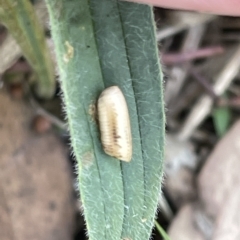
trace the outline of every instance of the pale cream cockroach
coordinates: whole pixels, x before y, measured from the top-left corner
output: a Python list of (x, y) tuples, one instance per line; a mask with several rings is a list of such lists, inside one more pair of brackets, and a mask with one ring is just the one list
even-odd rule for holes
[(101, 140), (105, 153), (109, 155), (124, 161), (129, 162), (132, 157), (132, 141), (130, 121), (128, 109), (126, 101), (122, 92), (118, 86), (113, 86), (104, 90), (101, 94), (98, 100), (98, 116), (101, 136)]

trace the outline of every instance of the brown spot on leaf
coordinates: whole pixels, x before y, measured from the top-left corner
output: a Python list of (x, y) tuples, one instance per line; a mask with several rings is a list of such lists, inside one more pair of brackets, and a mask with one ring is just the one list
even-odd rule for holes
[(95, 122), (97, 122), (97, 113), (96, 104), (95, 103), (91, 103), (89, 106), (88, 112), (90, 116), (92, 121)]
[(94, 158), (93, 153), (90, 151), (86, 152), (82, 157), (82, 163), (84, 168), (88, 168), (89, 167), (93, 164)]
[(66, 50), (66, 51), (63, 57), (64, 62), (68, 63), (73, 57), (74, 55), (74, 49), (72, 45), (67, 41), (65, 42)]

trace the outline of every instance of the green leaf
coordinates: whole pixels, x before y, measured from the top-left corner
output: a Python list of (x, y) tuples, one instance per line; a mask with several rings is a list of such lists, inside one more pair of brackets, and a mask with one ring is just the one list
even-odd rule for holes
[[(76, 156), (78, 167), (79, 185), (86, 223), (90, 240), (118, 240), (122, 239), (148, 240), (153, 226), (160, 190), (163, 163), (165, 118), (164, 114), (162, 74), (160, 70), (152, 9), (148, 6), (112, 0), (46, 0), (49, 12), (53, 38), (55, 44), (57, 60), (60, 71), (60, 78), (68, 121), (74, 155)], [(122, 162), (105, 154), (101, 145), (98, 127), (94, 112), (96, 102), (102, 90), (110, 85), (118, 85), (123, 92), (128, 105), (133, 138), (133, 157), (130, 163)]]
[(171, 240), (167, 233), (165, 231), (160, 225), (157, 221), (155, 221), (155, 225), (158, 231), (163, 238), (165, 240)]
[(21, 48), (25, 57), (33, 68), (37, 76), (37, 82), (35, 86), (36, 91), (39, 97), (44, 98), (48, 98), (52, 97), (55, 91), (55, 87), (56, 83), (55, 79), (54, 66), (48, 49), (46, 44), (44, 32), (41, 26), (38, 21), (33, 8), (29, 0), (0, 0), (0, 21), (6, 26)]
[(231, 112), (229, 108), (227, 107), (218, 107), (213, 110), (213, 116), (214, 126), (217, 133), (219, 137), (222, 137), (227, 131), (230, 123), (231, 117)]

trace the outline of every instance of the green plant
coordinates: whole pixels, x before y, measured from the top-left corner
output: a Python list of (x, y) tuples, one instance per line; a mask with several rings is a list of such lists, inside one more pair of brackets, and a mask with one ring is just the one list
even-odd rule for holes
[(37, 80), (35, 86), (35, 90), (39, 97), (44, 98), (48, 98), (52, 97), (55, 91), (55, 85), (56, 85), (54, 73), (54, 68), (52, 60), (49, 51), (47, 47), (43, 30), (34, 12), (33, 6), (31, 4), (29, 0), (0, 0), (0, 21), (5, 24), (9, 31), (16, 40), (22, 50), (24, 55), (35, 72), (37, 76)]
[[(216, 132), (219, 137), (223, 137), (223, 136), (227, 131), (229, 127), (231, 120), (232, 115), (231, 112), (230, 108), (227, 106), (218, 106), (214, 108), (212, 113), (213, 121)], [(227, 100), (228, 99), (225, 93), (222, 98), (223, 99)]]
[(167, 233), (165, 231), (157, 221), (155, 221), (155, 224), (156, 228), (160, 234), (163, 238), (165, 240), (171, 240)]
[[(74, 154), (77, 160), (80, 192), (89, 236), (90, 240), (117, 240), (124, 239), (145, 240), (149, 239), (154, 222), (161, 182), (164, 141), (165, 120), (162, 87), (162, 74), (159, 67), (159, 62), (156, 44), (154, 23), (152, 9), (148, 6), (114, 0), (46, 0), (50, 16), (50, 21), (59, 69), (65, 109), (68, 120), (72, 146)], [(101, 91), (105, 88), (113, 85), (119, 86), (125, 95), (129, 110), (133, 139), (133, 157), (130, 163), (121, 162), (105, 154), (102, 149), (95, 112), (96, 101)]]

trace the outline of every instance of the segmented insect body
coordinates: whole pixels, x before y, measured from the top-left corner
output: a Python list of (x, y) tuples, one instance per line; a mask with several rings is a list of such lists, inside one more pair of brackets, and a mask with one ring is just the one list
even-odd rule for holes
[(101, 136), (101, 140), (105, 153), (121, 160), (129, 162), (132, 157), (132, 140), (130, 122), (128, 109), (126, 101), (122, 92), (118, 86), (113, 86), (104, 90), (101, 94), (98, 100), (98, 114)]

